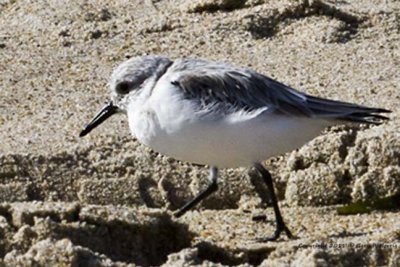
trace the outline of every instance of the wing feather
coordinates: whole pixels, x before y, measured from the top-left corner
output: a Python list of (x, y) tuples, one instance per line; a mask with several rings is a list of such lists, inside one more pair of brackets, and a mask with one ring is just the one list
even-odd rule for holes
[(297, 116), (318, 117), (368, 123), (377, 123), (388, 118), (374, 113), (386, 113), (391, 111), (384, 109), (367, 107), (350, 103), (320, 98), (305, 94), (270, 78), (249, 69), (235, 67), (229, 64), (196, 59), (181, 59), (176, 61), (170, 68), (170, 73), (172, 73), (171, 82), (181, 88), (186, 98), (195, 99), (199, 100), (204, 105), (213, 105), (218, 104), (225, 105), (229, 105), (237, 110), (243, 110), (250, 111), (266, 107), (269, 112), (276, 112)]

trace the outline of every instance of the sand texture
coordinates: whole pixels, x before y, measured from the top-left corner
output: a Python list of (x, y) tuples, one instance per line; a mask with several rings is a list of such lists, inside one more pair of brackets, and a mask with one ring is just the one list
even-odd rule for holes
[[(336, 208), (357, 201), (386, 197), (400, 193), (400, 2), (395, 0), (380, 1), (374, 0), (343, 1), (323, 0), (308, 1), (246, 0), (154, 0), (132, 1), (0, 0), (0, 266), (276, 266), (400, 266), (400, 209), (373, 211), (365, 214), (339, 215)], [(295, 151), (267, 160), (266, 165), (273, 175), (284, 218), (297, 239), (289, 240), (284, 236), (275, 242), (258, 242), (257, 238), (272, 235), (274, 228), (274, 219), (266, 188), (253, 169), (220, 170), (219, 191), (179, 219), (173, 218), (173, 212), (206, 186), (208, 171), (206, 167), (195, 166), (160, 155), (141, 145), (130, 135), (126, 118), (122, 115), (113, 117), (84, 138), (78, 138), (79, 131), (109, 98), (108, 79), (113, 68), (127, 58), (146, 54), (162, 54), (171, 57), (199, 57), (230, 62), (237, 65), (249, 67), (309, 94), (393, 110), (389, 121), (379, 126), (342, 126), (328, 129), (317, 138)], [(254, 221), (251, 216), (264, 215), (266, 220)]]

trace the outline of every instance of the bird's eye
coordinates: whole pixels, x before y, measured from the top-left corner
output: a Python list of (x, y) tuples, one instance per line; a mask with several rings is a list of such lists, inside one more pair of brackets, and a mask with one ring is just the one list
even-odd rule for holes
[(116, 91), (118, 94), (125, 95), (129, 93), (133, 86), (133, 83), (128, 81), (124, 81), (117, 84), (116, 89)]

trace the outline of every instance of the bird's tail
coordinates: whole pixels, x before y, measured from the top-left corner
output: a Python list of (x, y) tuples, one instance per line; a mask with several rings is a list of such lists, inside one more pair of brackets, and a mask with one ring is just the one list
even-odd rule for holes
[(390, 113), (391, 111), (386, 109), (378, 108), (373, 108), (350, 103), (320, 98), (312, 96), (307, 95), (307, 103), (308, 107), (311, 111), (315, 117), (323, 117), (345, 121), (361, 123), (374, 124), (379, 125), (390, 118), (379, 114), (382, 113)]

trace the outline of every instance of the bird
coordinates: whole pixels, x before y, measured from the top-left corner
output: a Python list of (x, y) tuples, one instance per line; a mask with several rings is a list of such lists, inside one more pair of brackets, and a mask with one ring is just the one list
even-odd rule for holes
[(209, 167), (208, 186), (175, 213), (176, 218), (181, 216), (218, 189), (218, 170), (222, 168), (254, 167), (267, 186), (275, 217), (275, 230), (272, 235), (262, 238), (264, 242), (277, 240), (284, 232), (289, 239), (294, 237), (284, 221), (280, 210), (274, 188), (272, 176), (264, 165), (266, 159), (289, 152), (300, 147), (320, 134), (326, 127), (348, 123), (379, 125), (389, 119), (381, 114), (392, 112), (386, 109), (369, 107), (361, 105), (322, 98), (304, 93), (248, 68), (238, 67), (230, 63), (214, 61), (198, 58), (179, 58), (173, 60), (163, 55), (148, 55), (133, 57), (124, 61), (113, 70), (109, 83), (112, 98), (83, 129), (78, 136), (83, 137), (115, 113), (122, 113), (127, 115), (130, 130), (134, 137), (142, 144), (161, 154), (183, 161)]

